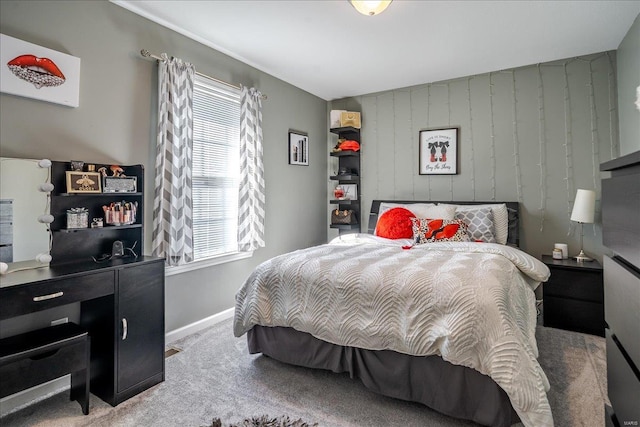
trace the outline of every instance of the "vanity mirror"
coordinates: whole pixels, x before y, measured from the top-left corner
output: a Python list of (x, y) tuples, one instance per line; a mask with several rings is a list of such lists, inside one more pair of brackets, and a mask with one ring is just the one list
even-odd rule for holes
[(50, 260), (50, 238), (49, 223), (54, 219), (49, 213), (50, 198), (49, 194), (53, 187), (50, 178), (50, 170), (51, 162), (47, 160), (0, 157), (0, 261), (6, 265), (0, 264), (0, 269), (11, 271), (20, 269), (46, 266)]

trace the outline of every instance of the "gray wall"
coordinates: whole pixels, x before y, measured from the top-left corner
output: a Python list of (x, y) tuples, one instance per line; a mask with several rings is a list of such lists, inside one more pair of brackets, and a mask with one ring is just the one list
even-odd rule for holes
[[(327, 139), (326, 101), (106, 1), (4, 1), (0, 2), (0, 31), (4, 34), (66, 53), (81, 58), (80, 108), (72, 108), (5, 94), (0, 95), (0, 148), (2, 156), (62, 160), (77, 159), (98, 163), (143, 164), (146, 168), (145, 252), (150, 252), (153, 167), (157, 65), (138, 55), (142, 47), (156, 54), (164, 52), (192, 62), (198, 71), (232, 83), (254, 86), (268, 95), (263, 111), (264, 133), (264, 157), (266, 180), (266, 248), (256, 251), (252, 258), (168, 277), (166, 283), (166, 329), (171, 331), (234, 306), (234, 295), (250, 272), (259, 263), (275, 255), (324, 242), (326, 238), (325, 197), (327, 160), (325, 143)], [(308, 132), (310, 139), (310, 163), (308, 167), (287, 165), (287, 133), (290, 128)], [(25, 324), (33, 320), (25, 318), (20, 321)]]
[(620, 124), (620, 156), (625, 155), (640, 150), (640, 111), (635, 107), (636, 93), (636, 88), (640, 86), (640, 15), (637, 16), (632, 26), (619, 46), (617, 51), (618, 65), (618, 100)]
[[(568, 242), (571, 256), (579, 251), (579, 229), (569, 219), (577, 188), (595, 189), (600, 199), (599, 163), (618, 157), (618, 126), (616, 110), (616, 52), (598, 54), (459, 79), (365, 95), (331, 102), (330, 108), (362, 111), (362, 193), (366, 210), (373, 199), (516, 201), (521, 203), (522, 232), (521, 247), (531, 255), (550, 254), (555, 242)], [(418, 139), (420, 129), (459, 126), (459, 174), (452, 176), (422, 176), (418, 174)], [(600, 258), (603, 253), (600, 224), (585, 226), (584, 246), (587, 253)], [(329, 136), (329, 148), (335, 144), (335, 137)]]

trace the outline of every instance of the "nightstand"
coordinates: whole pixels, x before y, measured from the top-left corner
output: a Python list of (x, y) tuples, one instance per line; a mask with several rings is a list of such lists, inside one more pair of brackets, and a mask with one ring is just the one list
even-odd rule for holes
[(578, 262), (572, 259), (557, 260), (548, 255), (542, 255), (542, 262), (548, 266), (551, 272), (549, 280), (543, 284), (543, 302), (544, 326), (603, 336), (605, 327), (604, 313), (603, 269), (599, 261), (583, 262)]

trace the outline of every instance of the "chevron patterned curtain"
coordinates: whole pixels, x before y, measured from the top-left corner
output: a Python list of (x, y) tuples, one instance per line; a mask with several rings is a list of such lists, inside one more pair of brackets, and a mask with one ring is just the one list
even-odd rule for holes
[(240, 161), (239, 210), (238, 227), (238, 251), (243, 252), (248, 252), (265, 246), (264, 237), (265, 205), (265, 190), (263, 160), (262, 111), (261, 93), (255, 89), (241, 86)]
[(192, 64), (175, 58), (170, 59), (163, 53), (163, 61), (159, 61), (158, 80), (158, 129), (156, 150), (155, 183), (153, 218), (152, 251), (154, 256), (165, 257), (167, 265), (172, 266), (185, 264), (193, 260), (192, 203), (192, 175), (191, 171), (192, 157), (193, 133), (192, 106), (195, 69)]

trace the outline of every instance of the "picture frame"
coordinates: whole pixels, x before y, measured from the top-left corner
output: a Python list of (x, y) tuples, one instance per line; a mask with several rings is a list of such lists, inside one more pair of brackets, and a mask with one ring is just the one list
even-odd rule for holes
[(79, 107), (80, 73), (81, 59), (77, 57), (2, 34), (0, 34), (0, 60), (3, 65), (0, 69), (0, 92), (60, 104), (71, 107)]
[(102, 193), (133, 193), (137, 192), (137, 177), (133, 176), (102, 176), (103, 182)]
[(344, 196), (346, 199), (353, 200), (357, 200), (358, 198), (358, 188), (357, 184), (341, 184), (342, 189), (343, 188), (344, 192)]
[(102, 193), (102, 185), (101, 187), (102, 179), (100, 172), (71, 171), (66, 171), (66, 179), (67, 193)]
[(459, 131), (458, 127), (427, 129), (419, 131), (419, 175), (453, 175), (458, 174), (458, 151)]
[(291, 130), (288, 133), (288, 154), (289, 164), (292, 165), (309, 166), (308, 141), (308, 137), (307, 133)]

